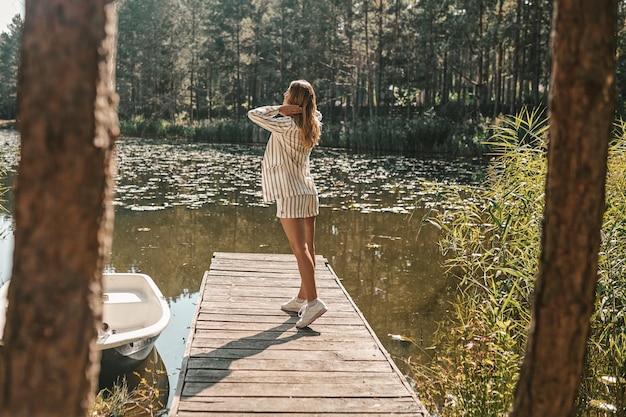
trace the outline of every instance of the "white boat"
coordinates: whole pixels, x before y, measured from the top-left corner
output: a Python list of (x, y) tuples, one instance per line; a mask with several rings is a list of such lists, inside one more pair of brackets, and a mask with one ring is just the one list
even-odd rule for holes
[[(97, 345), (102, 352), (101, 367), (101, 380), (129, 372), (150, 354), (158, 337), (170, 321), (170, 310), (166, 300), (154, 282), (148, 275), (135, 273), (104, 273), (103, 278), (103, 324), (98, 336)], [(9, 281), (0, 288), (0, 345), (3, 344), (3, 335), (6, 316), (7, 300)]]

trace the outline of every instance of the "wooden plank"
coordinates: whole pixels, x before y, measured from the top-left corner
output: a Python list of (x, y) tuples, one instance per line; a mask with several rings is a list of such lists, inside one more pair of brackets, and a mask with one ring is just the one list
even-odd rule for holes
[[(293, 350), (298, 350), (307, 352), (313, 350), (319, 351), (324, 350), (329, 350), (333, 351), (341, 349), (379, 349), (379, 347), (374, 341), (361, 339), (362, 340), (350, 341), (343, 340), (337, 341), (292, 341), (288, 341), (288, 347)], [(269, 349), (276, 349), (278, 345), (284, 350), (287, 346), (283, 343), (278, 342), (270, 343), (266, 341), (248, 340), (235, 340), (226, 342), (230, 348), (237, 349), (242, 349), (251, 348), (256, 350)], [(207, 348), (217, 349), (222, 348), (225, 344), (221, 341), (215, 342), (210, 339), (203, 339), (195, 346), (201, 346)]]
[(279, 305), (298, 291), (300, 278), (294, 256), (290, 254), (215, 253), (209, 270), (204, 275), (176, 392), (169, 415), (173, 417), (230, 416), (331, 416), (335, 415), (366, 416), (428, 416), (427, 412), (376, 336), (323, 257), (316, 256), (316, 276), (319, 294), (329, 306), (329, 311), (306, 329), (296, 329), (297, 314), (280, 311)]
[[(285, 316), (284, 312), (275, 308), (268, 309), (265, 303), (258, 303), (255, 305), (250, 305), (242, 306), (232, 303), (225, 304), (222, 302), (220, 303), (202, 302), (200, 308), (200, 314), (209, 314), (213, 315), (224, 314), (232, 314), (258, 316), (263, 315), (268, 315), (280, 317), (284, 320)], [(341, 304), (338, 302), (332, 304), (332, 315), (339, 317), (350, 317), (354, 315), (351, 306), (347, 303)], [(295, 312), (293, 315), (294, 319), (297, 316)]]
[[(295, 413), (291, 410), (288, 412), (281, 412), (278, 414), (274, 412), (269, 413), (257, 412), (223, 412), (218, 414), (227, 417), (249, 417), (252, 415), (255, 417), (322, 417), (329, 416), (332, 414), (326, 413), (319, 413), (315, 411), (302, 411)], [(406, 413), (402, 412), (386, 413), (374, 413), (370, 412), (364, 413), (357, 413), (351, 412), (346, 414), (339, 414), (333, 413), (332, 415), (337, 415), (356, 417), (387, 417), (391, 416), (396, 417), (411, 417), (422, 416), (422, 414), (417, 415), (413, 412)], [(196, 410), (191, 411), (185, 410), (181, 410), (178, 415), (178, 417), (197, 417), (216, 416), (215, 412), (200, 411)], [(297, 410), (297, 404), (294, 404)]]
[[(211, 322), (223, 322), (246, 323), (252, 321), (256, 323), (279, 324), (285, 322), (280, 317), (272, 315), (264, 316), (258, 316), (243, 314), (214, 314), (206, 314), (201, 311), (198, 318), (198, 321)], [(358, 317), (333, 317), (332, 321), (327, 324), (353, 325), (357, 326), (361, 324)], [(318, 320), (324, 320), (323, 316)], [(295, 325), (295, 319), (293, 324)]]
[(232, 382), (265, 383), (302, 383), (306, 381), (310, 381), (312, 377), (320, 383), (333, 383), (337, 384), (342, 382), (349, 381), (354, 384), (370, 382), (380, 385), (394, 385), (398, 383), (397, 379), (391, 378), (387, 375), (379, 373), (350, 371), (351, 372), (338, 372), (328, 373), (322, 372), (315, 374), (305, 371), (293, 371), (286, 373), (270, 373), (263, 371), (252, 370), (236, 372), (229, 370), (201, 369), (190, 369), (187, 376), (187, 380), (191, 382), (221, 382), (225, 383)]
[(326, 398), (286, 397), (269, 399), (257, 397), (190, 397), (181, 403), (180, 410), (187, 411), (196, 411), (206, 413), (201, 415), (226, 415), (231, 412), (248, 413), (254, 416), (258, 413), (292, 413), (297, 410), (302, 414), (307, 413), (314, 413), (325, 416), (344, 414), (349, 416), (374, 414), (379, 415), (391, 415), (395, 416), (401, 413), (406, 413), (414, 417), (427, 416), (426, 412), (416, 408), (414, 401), (406, 397), (389, 399), (385, 398)]
[[(255, 337), (256, 340), (274, 340), (284, 336), (285, 332), (278, 330), (267, 329), (256, 323), (248, 323), (245, 327), (240, 323), (234, 331), (231, 324), (224, 322), (203, 322), (198, 324), (197, 329), (202, 330), (209, 330), (211, 335), (209, 338), (214, 340), (218, 339), (229, 340)], [(329, 326), (323, 334), (312, 330), (309, 337), (315, 337), (315, 339), (306, 339), (321, 341), (338, 340), (342, 335), (344, 340), (353, 340), (358, 336), (369, 339), (369, 334), (362, 327), (354, 326)], [(200, 340), (204, 336), (200, 334), (197, 336)]]
[(239, 382), (207, 384), (203, 382), (189, 382), (184, 386), (183, 396), (232, 397), (240, 398), (243, 393), (247, 397), (263, 397), (267, 398), (280, 397), (321, 398), (369, 397), (376, 398), (400, 398), (406, 394), (401, 384), (389, 384), (381, 385), (367, 381), (358, 384), (332, 383), (326, 381), (322, 384), (312, 384), (308, 381), (297, 383), (277, 383), (267, 384), (263, 383), (251, 384), (247, 382)]
[[(255, 349), (238, 349), (230, 348), (224, 349), (220, 348), (216, 349), (210, 348), (196, 348), (192, 350), (192, 356), (197, 358), (212, 359), (218, 359), (241, 360), (252, 357), (256, 359), (274, 360), (285, 359), (295, 361), (301, 359), (302, 355), (301, 351), (296, 349), (265, 349), (260, 351)], [(386, 362), (386, 358), (378, 350), (372, 349), (352, 349), (348, 350), (317, 351), (316, 359), (320, 361), (335, 361), (339, 360), (346, 361), (379, 361)]]

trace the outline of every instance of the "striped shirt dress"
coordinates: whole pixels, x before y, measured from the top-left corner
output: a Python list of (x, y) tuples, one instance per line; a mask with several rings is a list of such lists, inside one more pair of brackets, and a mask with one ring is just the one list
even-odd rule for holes
[[(271, 132), (266, 148), (262, 163), (262, 194), (265, 202), (277, 201), (277, 216), (283, 218), (302, 218), (316, 216), (319, 212), (318, 193), (310, 172), (310, 157), (311, 149), (304, 146), (300, 143), (299, 129), (291, 117), (278, 114), (279, 106), (263, 106), (249, 111), (248, 116), (254, 123)], [(322, 116), (318, 110), (315, 117), (321, 122)]]

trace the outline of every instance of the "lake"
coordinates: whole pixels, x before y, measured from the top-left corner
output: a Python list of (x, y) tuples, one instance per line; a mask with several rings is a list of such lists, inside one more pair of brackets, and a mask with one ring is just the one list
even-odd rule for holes
[[(316, 248), (328, 261), (400, 369), (408, 375), (407, 360), (426, 363), (433, 335), (455, 294), (456, 282), (445, 276), (437, 243), (440, 231), (425, 218), (463, 205), (484, 176), (484, 164), (479, 160), (420, 159), (394, 155), (374, 156), (321, 147), (314, 149), (311, 160), (313, 174), (320, 192), (320, 214), (317, 220)], [(172, 313), (172, 320), (157, 342), (157, 349), (169, 374), (170, 402), (174, 392), (202, 276), (209, 268), (213, 252), (290, 253), (289, 245), (275, 214), (275, 205), (262, 203), (260, 184), (260, 167), (264, 146), (201, 144), (174, 141), (121, 138), (118, 143), (114, 239), (107, 271), (146, 273), (152, 277), (168, 300)], [(11, 195), (4, 204), (10, 212), (0, 212), (0, 282), (9, 280), (12, 254)], [(0, 130), (0, 150), (17, 145), (17, 133)], [(400, 341), (398, 336), (415, 339), (417, 345)], [(15, 168), (16, 156), (3, 156)], [(11, 174), (3, 183), (11, 183)]]

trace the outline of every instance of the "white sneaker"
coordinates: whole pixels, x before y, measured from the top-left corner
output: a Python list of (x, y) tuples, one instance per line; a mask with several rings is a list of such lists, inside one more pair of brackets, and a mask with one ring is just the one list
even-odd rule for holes
[(306, 305), (306, 299), (299, 299), (296, 297), (294, 297), (289, 300), (281, 305), (281, 309), (284, 311), (291, 312), (299, 312), (302, 307)]
[(296, 328), (302, 328), (306, 327), (322, 315), (328, 310), (326, 305), (322, 300), (318, 298), (304, 305), (299, 312), (300, 318), (296, 324)]

